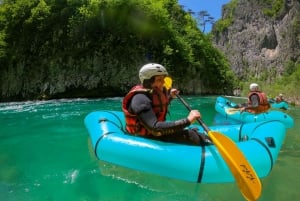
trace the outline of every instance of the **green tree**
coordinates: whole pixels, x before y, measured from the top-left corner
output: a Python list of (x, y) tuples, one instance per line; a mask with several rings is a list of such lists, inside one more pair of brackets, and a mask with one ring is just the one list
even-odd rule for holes
[(198, 88), (202, 88), (204, 93), (221, 93), (232, 88), (233, 76), (226, 59), (217, 49), (212, 46), (209, 36), (199, 31), (196, 20), (179, 6), (177, 0), (130, 0), (126, 1), (122, 0), (17, 0), (13, 1), (5, 0), (0, 8), (0, 92), (6, 97), (18, 99), (33, 98), (43, 94), (53, 98), (66, 97), (91, 97), (123, 95), (133, 85), (138, 81), (137, 72), (138, 67), (147, 62), (154, 62), (163, 63), (187, 92), (192, 93), (185, 84), (191, 80), (199, 82)]

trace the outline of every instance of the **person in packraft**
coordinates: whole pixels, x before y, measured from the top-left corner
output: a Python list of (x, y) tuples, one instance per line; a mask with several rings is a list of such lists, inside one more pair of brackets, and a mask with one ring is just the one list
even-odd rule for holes
[(275, 100), (276, 103), (281, 103), (279, 102), (285, 101), (283, 95), (284, 94), (278, 94), (280, 95), (276, 97)]
[(198, 133), (197, 129), (186, 128), (196, 120), (201, 117), (201, 113), (197, 110), (191, 110), (186, 118), (185, 118), (174, 121), (166, 121), (166, 116), (168, 112), (168, 108), (170, 101), (180, 92), (176, 89), (167, 90), (164, 86), (164, 79), (168, 74), (166, 68), (160, 64), (154, 63), (148, 63), (140, 68), (139, 73), (139, 78), (141, 83), (133, 87), (125, 96), (122, 102), (122, 109), (125, 115), (126, 127), (127, 132), (131, 134), (162, 141), (180, 143), (195, 145), (203, 145), (210, 142), (209, 137), (203, 134)]
[(249, 87), (250, 91), (248, 95), (248, 102), (241, 107), (240, 111), (245, 111), (256, 114), (265, 112), (269, 110), (270, 106), (268, 99), (265, 93), (259, 90), (259, 85), (255, 83), (251, 83)]

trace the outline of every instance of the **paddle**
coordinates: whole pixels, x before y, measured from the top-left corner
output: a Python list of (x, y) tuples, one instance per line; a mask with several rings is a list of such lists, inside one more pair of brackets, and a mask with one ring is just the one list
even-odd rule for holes
[[(255, 171), (251, 165), (247, 160), (236, 144), (229, 138), (223, 134), (215, 131), (211, 131), (205, 123), (201, 119), (197, 119), (199, 123), (204, 129), (206, 131), (227, 164), (231, 172), (235, 178), (238, 186), (243, 196), (248, 200), (256, 200), (261, 196), (262, 186), (260, 180), (257, 175)], [(165, 87), (170, 90), (172, 86), (172, 79), (169, 77), (165, 77)], [(185, 101), (180, 95), (176, 95), (178, 99), (182, 102), (189, 111), (193, 110)]]
[(238, 108), (228, 108), (224, 111), (228, 114), (230, 114), (228, 115), (234, 114), (240, 111), (240, 109)]
[(243, 99), (248, 99), (248, 97), (235, 96), (231, 96), (225, 95), (223, 96), (229, 98)]

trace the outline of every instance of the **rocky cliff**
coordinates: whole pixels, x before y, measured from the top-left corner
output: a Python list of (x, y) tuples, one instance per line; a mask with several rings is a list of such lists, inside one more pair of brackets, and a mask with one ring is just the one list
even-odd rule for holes
[(265, 1), (259, 0), (236, 0), (230, 2), (230, 4), (223, 6), (221, 21), (226, 19), (230, 21), (228, 26), (218, 29), (218, 22), (213, 28), (213, 42), (215, 46), (223, 52), (229, 60), (233, 70), (237, 74), (240, 79), (248, 79), (253, 77), (270, 81), (283, 75), (287, 69), (290, 62), (295, 63), (300, 61), (300, 0), (269, 0)]

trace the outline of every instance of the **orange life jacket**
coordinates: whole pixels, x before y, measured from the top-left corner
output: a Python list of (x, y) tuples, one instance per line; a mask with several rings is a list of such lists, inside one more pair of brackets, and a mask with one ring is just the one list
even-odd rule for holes
[(265, 93), (258, 91), (253, 91), (255, 92), (250, 92), (248, 96), (249, 97), (248, 102), (248, 104), (252, 105), (251, 98), (252, 95), (256, 94), (259, 98), (259, 106), (255, 108), (250, 108), (246, 110), (249, 112), (254, 113), (256, 114), (268, 111), (270, 107), (270, 105), (268, 101), (267, 96), (266, 97)]
[(158, 89), (148, 89), (144, 88), (140, 85), (137, 85), (130, 90), (124, 98), (122, 104), (122, 109), (125, 115), (126, 127), (127, 132), (133, 134), (146, 135), (150, 135), (152, 131), (146, 128), (145, 127), (141, 121), (137, 118), (137, 115), (132, 113), (128, 110), (129, 108), (130, 103), (133, 96), (139, 93), (142, 93), (148, 96), (152, 101), (152, 108), (159, 122), (160, 121), (165, 121), (167, 112), (168, 110), (169, 99), (167, 93), (167, 91), (164, 87), (164, 90), (162, 91)]

